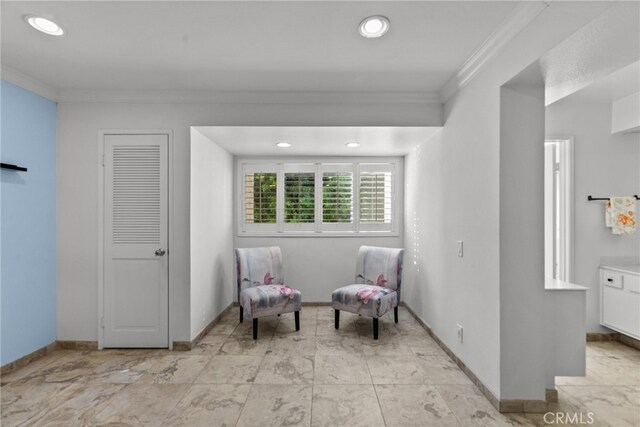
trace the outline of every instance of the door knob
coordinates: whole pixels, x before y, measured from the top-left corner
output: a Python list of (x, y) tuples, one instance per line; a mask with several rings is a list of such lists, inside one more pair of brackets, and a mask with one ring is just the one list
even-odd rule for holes
[(165, 255), (166, 251), (162, 248), (155, 250), (155, 255), (157, 256), (161, 256)]

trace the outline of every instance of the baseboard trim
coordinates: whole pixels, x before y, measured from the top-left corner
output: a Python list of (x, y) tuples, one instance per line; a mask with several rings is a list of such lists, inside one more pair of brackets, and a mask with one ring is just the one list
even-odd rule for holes
[(58, 340), (57, 343), (58, 349), (73, 350), (85, 351), (96, 350), (98, 349), (98, 341), (84, 341), (62, 340)]
[(201, 331), (193, 340), (189, 341), (173, 341), (173, 350), (180, 351), (189, 351), (195, 347), (212, 329), (215, 325), (219, 323), (224, 316), (234, 307), (238, 304), (232, 302), (219, 314), (201, 330)]
[(546, 389), (545, 392), (545, 398), (548, 403), (556, 403), (559, 401), (559, 397), (558, 390), (555, 388), (551, 389)]
[(404, 301), (399, 304), (407, 309), (407, 310), (443, 350), (466, 375), (497, 410), (502, 413), (546, 413), (548, 406), (548, 400), (526, 400), (498, 399), (484, 384), (448, 347), (432, 330)]
[(586, 336), (586, 341), (589, 342), (604, 342), (617, 341), (617, 336), (620, 334), (616, 333), (587, 333)]
[(588, 342), (609, 342), (616, 341), (640, 351), (640, 340), (634, 338), (621, 333), (613, 332), (615, 333), (587, 333), (586, 340)]
[(34, 362), (51, 353), (58, 348), (58, 343), (55, 341), (50, 344), (34, 351), (30, 353), (4, 365), (0, 367), (0, 376), (8, 374), (16, 370), (26, 366), (31, 363)]
[(621, 343), (631, 347), (637, 350), (640, 350), (640, 340), (633, 338), (623, 334), (618, 334), (618, 336), (617, 341)]

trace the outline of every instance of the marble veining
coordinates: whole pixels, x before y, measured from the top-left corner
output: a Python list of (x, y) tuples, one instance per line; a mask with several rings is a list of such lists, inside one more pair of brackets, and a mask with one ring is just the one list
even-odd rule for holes
[(378, 403), (376, 393), (372, 385), (315, 385), (313, 391), (312, 418), (311, 426), (330, 427), (341, 425), (359, 427), (372, 427), (385, 425)]
[[(300, 333), (295, 332), (291, 313), (263, 322), (262, 331), (266, 333), (253, 342), (247, 324), (239, 325), (237, 311), (232, 310), (190, 351), (115, 349), (96, 351), (58, 350), (1, 378), (1, 426), (78, 426), (109, 425), (173, 426), (391, 426), (407, 427), (492, 426), (546, 426), (544, 414), (500, 414), (403, 307), (399, 312), (400, 321), (396, 326), (391, 315), (386, 315), (381, 322), (384, 327), (378, 341), (371, 340), (370, 319), (362, 319), (350, 313), (341, 313), (341, 329), (336, 331), (333, 324), (334, 311), (329, 307), (302, 307)], [(587, 375), (583, 377), (557, 377), (558, 402), (549, 405), (549, 412), (579, 414), (594, 427), (640, 427), (640, 352), (617, 342), (587, 343)]]

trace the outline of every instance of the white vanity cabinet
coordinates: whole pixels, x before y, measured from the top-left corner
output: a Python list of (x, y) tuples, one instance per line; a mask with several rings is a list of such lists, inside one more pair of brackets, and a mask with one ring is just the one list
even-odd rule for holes
[(604, 266), (600, 267), (600, 304), (601, 324), (607, 327), (640, 340), (640, 266), (636, 265)]

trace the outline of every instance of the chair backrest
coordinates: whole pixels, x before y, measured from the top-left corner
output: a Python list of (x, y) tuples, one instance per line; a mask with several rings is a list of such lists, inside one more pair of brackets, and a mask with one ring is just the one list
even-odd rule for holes
[(283, 284), (284, 282), (281, 249), (278, 247), (263, 247), (259, 248), (235, 248), (236, 255), (237, 277), (238, 295), (244, 289), (253, 286), (268, 284)]
[(366, 246), (361, 246), (358, 254), (356, 270), (356, 283), (360, 284), (365, 283), (381, 286), (400, 292), (402, 273), (404, 248), (390, 248)]

